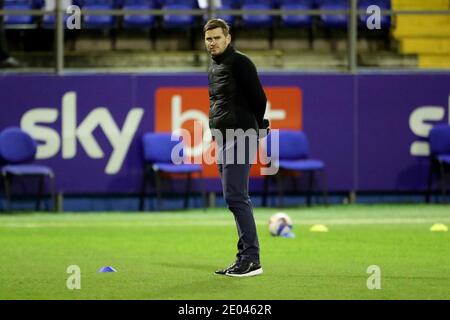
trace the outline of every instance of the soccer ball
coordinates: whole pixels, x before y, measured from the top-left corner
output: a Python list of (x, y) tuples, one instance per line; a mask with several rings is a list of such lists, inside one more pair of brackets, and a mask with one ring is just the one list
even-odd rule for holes
[(280, 212), (271, 216), (269, 220), (268, 225), (269, 231), (272, 236), (278, 236), (292, 238), (296, 236), (292, 233), (293, 224), (292, 220), (286, 213)]

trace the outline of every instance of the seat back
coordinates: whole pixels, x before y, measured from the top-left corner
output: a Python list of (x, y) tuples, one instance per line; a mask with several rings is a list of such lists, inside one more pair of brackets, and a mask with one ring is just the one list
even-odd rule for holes
[[(288, 27), (300, 27), (305, 26), (303, 27), (312, 26), (313, 16), (305, 15), (282, 15), (281, 18), (282, 25)], [(279, 5), (280, 3), (280, 9), (287, 11), (294, 10), (308, 10), (313, 9), (315, 4), (314, 0), (280, 0)]]
[(366, 5), (364, 6), (376, 5), (382, 8), (383, 9), (390, 9), (391, 7), (391, 0), (359, 0), (358, 3), (358, 5)]
[(83, 4), (84, 6), (89, 5), (98, 5), (113, 6), (115, 3), (115, 1), (111, 0), (83, 0)]
[(149, 6), (152, 8), (156, 8), (158, 3), (157, 2), (156, 0), (115, 0), (117, 1), (116, 3), (118, 7), (120, 7), (132, 5), (142, 5)]
[[(163, 16), (163, 24), (165, 28), (188, 28), (194, 25), (195, 20), (194, 16), (190, 15), (175, 15), (167, 14)], [(160, 1), (162, 9), (173, 10), (190, 10), (197, 9), (197, 5), (196, 1), (186, 0), (182, 1), (168, 0), (162, 0)]]
[(33, 2), (33, 0), (5, 0), (4, 3), (6, 5), (28, 5), (32, 6)]
[(304, 5), (308, 7), (314, 7), (316, 3), (315, 0), (279, 0), (278, 2), (280, 6), (287, 5)]
[(439, 124), (432, 127), (429, 137), (430, 150), (432, 155), (450, 154), (450, 125), (444, 124)]
[[(244, 14), (242, 17), (243, 25), (250, 27), (271, 27), (273, 20), (273, 16), (264, 14), (256, 15), (252, 15)], [(275, 5), (273, 0), (264, 0), (260, 1), (256, 0), (243, 0), (241, 9), (248, 10), (266, 10), (273, 9)]]
[[(18, 26), (22, 25), (23, 26), (32, 25), (36, 19), (32, 15), (26, 14), (22, 14), (18, 15), (4, 15), (4, 26), (11, 26), (13, 25)], [(6, 0), (2, 9), (9, 10), (29, 10), (33, 9), (33, 4), (32, 0)]]
[[(179, 141), (172, 141), (171, 139), (172, 133), (147, 133), (143, 135), (142, 142), (143, 142), (144, 160), (150, 163), (173, 163), (171, 157), (172, 151), (175, 146), (181, 142)], [(182, 158), (182, 149), (180, 155)]]
[[(303, 131), (297, 130), (279, 130), (279, 160), (295, 160), (304, 159), (309, 157), (309, 145), (308, 140), (306, 135)], [(276, 142), (272, 140), (272, 132), (267, 139), (267, 150), (268, 156), (271, 156), (272, 144)]]
[[(349, 19), (348, 15), (343, 14), (335, 15), (321, 14), (321, 19), (325, 27), (330, 28), (346, 28), (348, 25), (348, 19)], [(350, 8), (348, 0), (319, 0), (318, 3), (320, 9), (325, 10), (342, 10)]]
[[(88, 14), (84, 15), (83, 26), (90, 29), (108, 29), (114, 27), (117, 18), (115, 16), (107, 14), (108, 15), (91, 15)], [(113, 0), (83, 0), (83, 4), (82, 9), (93, 10), (110, 10), (115, 8), (116, 2)]]
[(37, 150), (37, 144), (35, 140), (27, 133), (21, 129), (16, 127), (10, 127), (3, 130), (0, 134), (0, 153), (5, 162), (10, 163), (21, 163), (28, 162), (34, 160)]
[[(123, 23), (124, 27), (148, 27), (152, 26), (155, 22), (155, 15), (131, 15), (125, 15), (123, 18)], [(124, 9), (141, 10), (145, 10), (154, 9), (157, 7), (156, 0), (123, 0), (123, 6), (120, 7)]]

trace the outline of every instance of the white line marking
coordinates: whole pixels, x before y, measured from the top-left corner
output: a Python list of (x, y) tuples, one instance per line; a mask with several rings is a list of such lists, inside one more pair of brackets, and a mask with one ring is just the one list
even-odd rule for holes
[[(205, 226), (235, 226), (234, 220), (230, 217), (229, 221), (223, 220), (208, 220), (202, 221), (194, 220), (174, 221), (170, 219), (166, 221), (151, 221), (147, 220), (143, 221), (99, 221), (51, 222), (47, 221), (43, 222), (0, 222), (0, 228), (89, 228), (112, 227), (120, 228), (137, 227), (152, 227), (169, 226), (173, 227), (196, 226), (200, 227)], [(450, 223), (450, 217), (442, 217), (412, 218), (403, 217), (401, 218), (357, 218), (327, 219), (323, 218), (311, 219), (303, 219), (294, 223), (296, 227), (309, 226), (315, 224), (338, 225), (388, 225), (419, 224)], [(257, 218), (257, 226), (264, 226), (268, 223)]]

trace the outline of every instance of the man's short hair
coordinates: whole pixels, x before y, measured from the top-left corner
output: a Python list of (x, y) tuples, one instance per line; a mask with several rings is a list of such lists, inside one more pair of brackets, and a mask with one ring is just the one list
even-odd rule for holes
[(222, 29), (225, 36), (228, 36), (230, 28), (226, 22), (224, 20), (215, 18), (216, 19), (212, 19), (207, 22), (204, 27), (204, 33), (206, 33), (206, 31), (218, 28), (220, 28)]

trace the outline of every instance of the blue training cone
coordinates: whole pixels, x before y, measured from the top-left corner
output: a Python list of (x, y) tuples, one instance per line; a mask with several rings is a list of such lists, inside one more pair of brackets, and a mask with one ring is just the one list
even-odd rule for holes
[(100, 272), (104, 273), (107, 272), (116, 272), (118, 271), (114, 269), (114, 268), (110, 266), (106, 266), (101, 268), (97, 271)]

